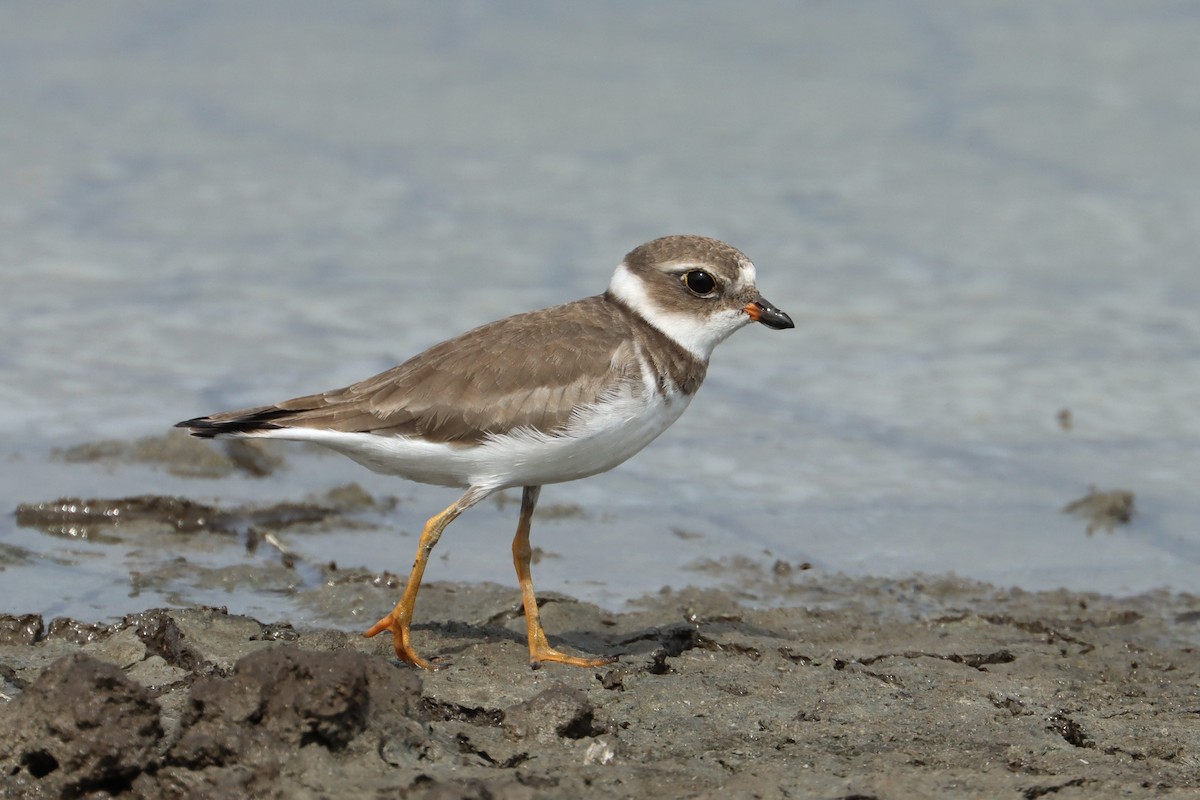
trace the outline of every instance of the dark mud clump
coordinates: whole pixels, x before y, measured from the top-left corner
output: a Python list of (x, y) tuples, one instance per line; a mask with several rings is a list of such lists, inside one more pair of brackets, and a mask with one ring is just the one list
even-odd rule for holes
[(61, 536), (104, 540), (112, 530), (124, 526), (153, 526), (181, 533), (205, 531), (233, 534), (257, 528), (279, 530), (294, 526), (328, 522), (376, 505), (376, 501), (354, 483), (334, 489), (310, 502), (288, 502), (271, 505), (224, 508), (174, 496), (148, 495), (117, 498), (83, 498), (65, 497), (50, 501), (20, 504), (15, 512), (18, 525)]
[(167, 786), (193, 783), (198, 772), (209, 796), (238, 795), (271, 796), (285, 775), (303, 780), (306, 772), (322, 774), (339, 764), (367, 760), (384, 772), (391, 763), (417, 763), (429, 747), (429, 735), (414, 716), (419, 706), (421, 680), (413, 671), (397, 669), (385, 660), (354, 651), (317, 652), (288, 647), (269, 647), (239, 659), (229, 677), (213, 675), (197, 681), (192, 687), (180, 721), (180, 735), (163, 757), (158, 774), (143, 781), (147, 795), (154, 796)]
[(54, 456), (68, 463), (83, 463), (115, 466), (136, 463), (147, 464), (162, 468), (173, 475), (195, 478), (218, 478), (238, 473), (252, 477), (264, 477), (273, 473), (284, 464), (282, 457), (262, 446), (261, 442), (230, 440), (215, 448), (178, 431), (161, 436), (146, 437), (132, 441), (122, 440), (107, 440), (74, 446), (56, 451)]
[(1126, 490), (1110, 490), (1098, 491), (1093, 487), (1087, 495), (1069, 503), (1061, 510), (1065, 513), (1071, 513), (1081, 517), (1087, 522), (1086, 532), (1089, 536), (1097, 530), (1102, 529), (1110, 533), (1119, 525), (1129, 524), (1133, 516), (1135, 496), (1134, 492)]
[(206, 609), (153, 609), (107, 624), (11, 616), (0, 618), (0, 797), (128, 797), (133, 798), (374, 796), (531, 798), (639, 796), (1000, 797), (1195, 797), (1200, 788), (1200, 598), (1160, 593), (1122, 600), (1064, 592), (1024, 593), (952, 580), (847, 580), (830, 576), (797, 607), (746, 608), (721, 591), (666, 592), (621, 615), (548, 593), (541, 612), (556, 647), (621, 656), (616, 664), (594, 669), (528, 666), (523, 623), (507, 590), (433, 583), (420, 598), (433, 620), (413, 628), (419, 651), (444, 658), (447, 667), (433, 674), (398, 665), (387, 640), (365, 640), (355, 631), (297, 629)]
[(46, 797), (78, 797), (95, 791), (118, 795), (130, 790), (134, 780), (157, 762), (155, 750), (163, 735), (160, 719), (161, 709), (149, 690), (127, 677), (118, 667), (79, 652), (58, 659), (4, 709), (4, 719), (8, 724), (0, 744), (0, 768), (7, 777), (6, 792), (32, 795), (35, 789)]

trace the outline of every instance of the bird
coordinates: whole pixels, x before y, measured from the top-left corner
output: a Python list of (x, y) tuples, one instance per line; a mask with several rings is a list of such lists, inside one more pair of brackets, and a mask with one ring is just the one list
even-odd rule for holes
[(373, 471), (418, 482), (462, 489), (460, 497), (425, 523), (407, 584), (395, 608), (363, 634), (368, 637), (390, 631), (397, 658), (412, 666), (435, 670), (444, 664), (421, 657), (413, 645), (411, 628), (417, 596), (430, 554), (448, 525), (470, 508), (499, 490), (522, 487), (522, 499), (512, 551), (526, 622), (530, 665), (536, 669), (548, 662), (593, 668), (616, 661), (615, 657), (573, 655), (552, 647), (542, 627), (531, 571), (530, 523), (542, 486), (585, 478), (614, 468), (644, 448), (679, 418), (704, 380), (713, 349), (740, 328), (755, 322), (775, 330), (795, 327), (791, 317), (764, 299), (756, 285), (756, 265), (738, 249), (721, 241), (697, 235), (671, 235), (642, 244), (623, 257), (604, 293), (494, 321), (435, 345), (395, 367), (347, 387), (255, 407), (192, 418), (175, 424), (198, 438), (276, 439), (316, 443), (341, 453)]

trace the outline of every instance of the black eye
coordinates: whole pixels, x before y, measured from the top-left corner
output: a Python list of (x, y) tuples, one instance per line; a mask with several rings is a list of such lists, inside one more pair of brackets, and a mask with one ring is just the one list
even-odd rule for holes
[(701, 270), (692, 270), (685, 273), (682, 278), (684, 285), (695, 294), (703, 296), (712, 293), (716, 287), (716, 280), (708, 273)]

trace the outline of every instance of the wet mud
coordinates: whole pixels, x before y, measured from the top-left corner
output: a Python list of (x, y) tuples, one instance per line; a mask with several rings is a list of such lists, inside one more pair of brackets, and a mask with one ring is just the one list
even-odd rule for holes
[(181, 533), (204, 531), (232, 534), (258, 529), (277, 531), (296, 526), (317, 523), (331, 523), (357, 511), (377, 507), (377, 502), (357, 485), (351, 484), (333, 490), (310, 502), (284, 503), (227, 508), (173, 496), (151, 495), (117, 498), (82, 498), (66, 497), (44, 502), (19, 504), (14, 514), (18, 525), (69, 538), (104, 538), (105, 534), (123, 526), (157, 526)]
[[(444, 669), (429, 673), (398, 664), (384, 638), (366, 640), (357, 631), (269, 625), (211, 608), (153, 609), (109, 623), (8, 615), (0, 618), (0, 765), (1, 797), (455, 797), (500, 798), (652, 796), (821, 797), (1196, 797), (1200, 783), (1200, 598), (1164, 593), (1117, 599), (1061, 592), (1026, 593), (955, 580), (857, 580), (767, 568), (757, 578), (792, 592), (790, 605), (754, 609), (723, 590), (664, 591), (619, 614), (548, 593), (541, 609), (552, 642), (579, 651), (621, 656), (604, 668), (528, 667), (520, 607), (511, 588), (433, 583), (422, 592), (415, 635), (420, 651), (444, 658)], [(383, 609), (393, 596), (392, 581), (359, 574), (351, 583)]]
[[(21, 505), (16, 521), (48, 535), (171, 551), (172, 557), (131, 578), (131, 596), (155, 587), (181, 608), (148, 608), (114, 621), (0, 612), (0, 798), (416, 797), (439, 798), (779, 797), (878, 798), (1200, 797), (1200, 597), (1164, 592), (1121, 598), (1075, 593), (1008, 590), (953, 578), (854, 579), (768, 557), (695, 562), (689, 573), (725, 588), (663, 590), (616, 613), (550, 591), (540, 595), (543, 621), (554, 646), (576, 652), (619, 656), (613, 665), (592, 669), (529, 666), (523, 615), (516, 587), (431, 582), (421, 590), (414, 629), (416, 648), (444, 666), (429, 673), (399, 664), (386, 637), (365, 640), (360, 633), (396, 602), (404, 575), (299, 561), (278, 536), (342, 529), (393, 506), (350, 484), (296, 503), (227, 507), (179, 497), (65, 498)], [(59, 458), (92, 464), (146, 462), (189, 478), (264, 473), (282, 461), (197, 448), (177, 436), (130, 443), (101, 443), (61, 452)], [(296, 615), (326, 623), (266, 622), (195, 604), (186, 589), (246, 585), (284, 595)], [(1095, 492), (1071, 510), (1101, 529), (1127, 520), (1133, 497)], [(231, 538), (248, 548), (273, 545), (281, 558), (215, 566), (204, 562), (209, 542)], [(541, 512), (574, 517), (584, 510), (562, 505)]]

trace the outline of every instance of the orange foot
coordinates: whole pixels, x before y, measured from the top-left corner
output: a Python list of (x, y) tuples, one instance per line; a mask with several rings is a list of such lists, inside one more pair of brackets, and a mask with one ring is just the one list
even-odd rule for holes
[(580, 667), (595, 667), (615, 663), (616, 657), (601, 656), (589, 657), (571, 656), (550, 646), (539, 619), (535, 617), (533, 620), (528, 621), (528, 638), (530, 657), (530, 665), (532, 669), (539, 669), (544, 662), (555, 662)]
[(596, 667), (611, 664), (617, 661), (617, 657), (601, 656), (590, 657), (572, 656), (547, 646), (535, 650), (531, 650), (530, 665), (532, 669), (540, 669), (544, 662), (564, 663), (571, 666), (584, 667)]
[(432, 671), (441, 667), (417, 655), (412, 646), (409, 620), (399, 618), (394, 611), (387, 615), (365, 632), (364, 637), (371, 638), (388, 629), (392, 632), (394, 648), (398, 658), (408, 664)]

